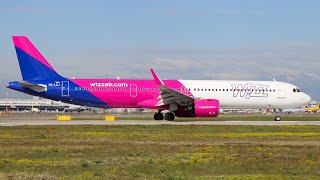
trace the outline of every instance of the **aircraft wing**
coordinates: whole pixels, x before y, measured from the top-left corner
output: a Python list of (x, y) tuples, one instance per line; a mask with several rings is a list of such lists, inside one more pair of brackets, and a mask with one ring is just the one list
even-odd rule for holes
[(159, 102), (155, 105), (157, 106), (161, 106), (169, 104), (192, 105), (191, 104), (194, 102), (195, 98), (191, 96), (187, 95), (173, 89), (172, 89), (165, 85), (165, 84), (158, 76), (154, 71), (155, 70), (151, 69), (150, 70), (157, 85), (160, 90), (160, 95), (158, 96)]
[(28, 88), (37, 92), (43, 92), (47, 90), (47, 86), (42, 84), (37, 84), (26, 81), (19, 81), (18, 83), (22, 86), (26, 88)]

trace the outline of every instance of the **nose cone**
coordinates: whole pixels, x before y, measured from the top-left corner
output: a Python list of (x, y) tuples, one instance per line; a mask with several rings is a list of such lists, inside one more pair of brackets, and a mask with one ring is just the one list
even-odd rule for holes
[(302, 98), (302, 102), (303, 100), (304, 105), (309, 105), (311, 101), (311, 97), (307, 94), (303, 93)]

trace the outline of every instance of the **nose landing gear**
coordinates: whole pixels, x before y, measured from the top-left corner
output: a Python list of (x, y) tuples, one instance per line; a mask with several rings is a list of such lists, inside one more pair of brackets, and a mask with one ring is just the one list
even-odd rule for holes
[(274, 110), (275, 114), (274, 121), (281, 121), (280, 113), (279, 110), (274, 109), (276, 110)]
[(279, 115), (275, 115), (274, 120), (277, 121), (281, 121), (281, 117)]

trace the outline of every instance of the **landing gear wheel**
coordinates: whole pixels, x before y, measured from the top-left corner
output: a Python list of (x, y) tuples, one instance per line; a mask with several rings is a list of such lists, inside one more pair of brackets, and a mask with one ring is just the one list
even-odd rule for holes
[(174, 120), (175, 116), (173, 113), (169, 112), (170, 113), (166, 113), (165, 116), (165, 120), (172, 121)]
[(154, 119), (157, 120), (163, 120), (163, 114), (161, 113), (155, 113), (154, 115)]
[(277, 114), (274, 118), (275, 121), (280, 121), (281, 119), (282, 118), (278, 115)]

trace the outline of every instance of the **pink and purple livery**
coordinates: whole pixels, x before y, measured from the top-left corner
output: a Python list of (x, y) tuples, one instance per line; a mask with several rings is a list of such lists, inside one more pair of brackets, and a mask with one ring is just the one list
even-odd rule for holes
[(162, 80), (151, 68), (152, 79), (148, 80), (138, 79), (72, 79), (66, 78), (58, 74), (54, 69), (29, 40), (26, 36), (13, 36), (13, 40), (15, 47), (22, 76), (22, 81), (14, 81), (7, 84), (8, 88), (23, 92), (32, 95), (78, 105), (85, 106), (108, 108), (142, 108), (157, 109), (158, 111), (154, 116), (154, 120), (174, 120), (175, 116), (180, 117), (217, 117), (221, 108), (239, 108), (243, 109), (250, 108), (266, 108), (271, 109), (304, 106), (309, 103), (311, 99), (308, 95), (302, 92), (294, 85), (287, 83), (271, 81), (235, 81), (183, 80)]

